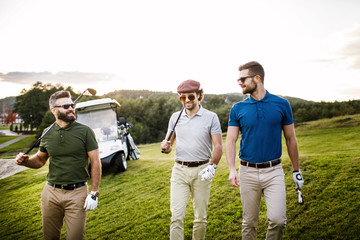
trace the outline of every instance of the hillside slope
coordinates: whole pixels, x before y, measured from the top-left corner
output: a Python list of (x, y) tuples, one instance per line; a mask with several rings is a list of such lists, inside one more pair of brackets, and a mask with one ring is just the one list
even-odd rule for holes
[[(360, 147), (360, 126), (336, 128), (317, 128), (313, 125), (331, 124), (334, 119), (329, 119), (327, 123), (313, 123), (309, 130), (299, 129), (296, 132), (300, 150), (301, 166), (305, 182), (302, 192), (306, 203), (302, 206), (297, 203), (297, 193), (292, 182), (291, 165), (284, 145), (283, 158), (283, 166), (286, 176), (287, 200), (287, 225), (283, 239), (359, 239), (360, 233)], [(173, 155), (160, 154), (160, 144), (139, 145), (141, 160), (128, 162), (128, 171), (117, 175), (110, 170), (105, 171), (101, 184), (101, 193), (98, 208), (88, 213), (86, 239), (168, 239), (170, 217), (169, 204), (170, 184), (169, 180), (174, 159)], [(0, 181), (1, 196), (0, 201), (0, 231), (1, 239), (41, 239), (40, 193), (43, 188), (48, 165), (42, 169), (36, 170), (30, 169)], [(224, 154), (212, 183), (206, 239), (240, 239), (242, 211), (239, 190), (230, 186), (227, 180), (228, 174), (226, 159)], [(264, 240), (267, 226), (266, 207), (262, 200), (258, 229), (258, 238)], [(190, 201), (187, 208), (185, 227), (185, 239), (191, 239), (192, 216), (193, 212)]]

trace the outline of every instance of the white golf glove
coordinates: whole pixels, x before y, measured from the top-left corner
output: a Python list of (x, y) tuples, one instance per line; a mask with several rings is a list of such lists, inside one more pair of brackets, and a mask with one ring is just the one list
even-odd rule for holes
[(200, 176), (202, 181), (207, 180), (212, 180), (214, 176), (216, 169), (216, 164), (212, 164), (214, 163), (210, 164), (199, 173), (199, 178)]
[(97, 207), (98, 201), (98, 197), (93, 196), (95, 195), (89, 194), (88, 195), (85, 202), (84, 206), (85, 210), (93, 210)]
[(304, 181), (300, 170), (298, 171), (294, 171), (293, 174), (293, 180), (295, 185), (295, 189), (297, 190), (301, 190), (304, 183)]

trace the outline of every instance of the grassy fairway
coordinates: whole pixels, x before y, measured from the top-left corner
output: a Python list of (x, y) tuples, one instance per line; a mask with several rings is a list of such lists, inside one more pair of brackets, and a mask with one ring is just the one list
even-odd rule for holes
[(19, 136), (0, 136), (0, 144), (2, 144), (13, 139), (17, 138)]
[[(35, 139), (34, 135), (28, 135), (27, 137), (16, 142), (6, 147), (0, 149), (0, 158), (5, 158), (3, 159), (15, 157), (17, 153), (21, 152), (25, 152), (32, 146), (36, 139)], [(9, 136), (3, 136), (1, 137), (0, 138), (0, 142), (1, 140), (1, 139), (11, 137), (11, 139), (5, 139), (7, 140), (3, 142), (5, 142), (15, 138), (17, 137)], [(34, 149), (29, 153), (31, 154), (35, 154), (37, 150), (35, 149)]]
[[(297, 202), (297, 193), (292, 182), (291, 165), (284, 145), (283, 166), (286, 175), (288, 223), (284, 235), (284, 239), (359, 239), (360, 233), (360, 127), (356, 126), (340, 128), (318, 129), (309, 123), (307, 129), (297, 131), (302, 170), (305, 182), (302, 192), (306, 203), (301, 207)], [(98, 208), (88, 213), (86, 239), (168, 239), (170, 216), (169, 204), (170, 184), (169, 180), (174, 159), (173, 155), (160, 154), (160, 144), (140, 145), (141, 159), (136, 161), (128, 161), (128, 171), (116, 175), (111, 171), (104, 171)], [(41, 239), (40, 195), (45, 182), (47, 166), (37, 170), (30, 169), (7, 178), (0, 180), (0, 187), (2, 195), (0, 199), (0, 239)], [(223, 155), (212, 184), (208, 216), (207, 239), (241, 239), (241, 227), (242, 213), (239, 190), (230, 186), (227, 181), (228, 173), (225, 155)], [(262, 201), (258, 229), (258, 239), (264, 239), (267, 227), (266, 206)], [(191, 239), (192, 216), (193, 214), (191, 201), (189, 201), (185, 224), (185, 239)]]

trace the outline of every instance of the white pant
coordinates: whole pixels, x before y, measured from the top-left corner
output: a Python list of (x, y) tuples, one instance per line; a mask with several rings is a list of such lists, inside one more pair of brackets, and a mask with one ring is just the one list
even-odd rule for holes
[(170, 203), (171, 201), (170, 209), (172, 214), (170, 228), (170, 240), (184, 240), (184, 222), (187, 204), (190, 193), (191, 193), (194, 211), (193, 234), (192, 238), (197, 240), (200, 239), (205, 239), (205, 235), (207, 222), (207, 216), (208, 202), (210, 194), (210, 180), (201, 181), (201, 179), (198, 175), (201, 170), (208, 166), (208, 163), (197, 167), (188, 167), (175, 163), (170, 181), (171, 181), (171, 190)]
[(267, 207), (267, 215), (269, 223), (266, 239), (281, 239), (286, 223), (286, 198), (284, 174), (281, 163), (273, 167), (259, 169), (240, 165), (240, 192), (243, 211), (242, 234), (242, 239), (256, 239), (256, 229), (259, 215), (260, 207), (261, 193), (263, 193), (265, 202)]

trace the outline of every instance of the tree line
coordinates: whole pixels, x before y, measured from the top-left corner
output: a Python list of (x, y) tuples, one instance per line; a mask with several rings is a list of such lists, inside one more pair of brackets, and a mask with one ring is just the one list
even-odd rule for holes
[[(158, 98), (151, 97), (146, 99), (126, 100), (118, 99), (121, 104), (120, 115), (126, 116), (127, 120), (135, 123), (131, 133), (137, 143), (148, 143), (159, 142), (163, 140), (167, 131), (168, 123), (170, 117), (172, 113), (181, 109), (181, 104), (177, 96), (169, 98), (162, 97)], [(338, 116), (358, 114), (360, 113), (360, 100), (350, 100), (352, 101), (336, 102), (291, 102), (295, 125), (296, 126), (304, 122), (326, 118), (330, 118)], [(227, 130), (230, 110), (234, 103), (226, 103), (224, 97), (215, 95), (207, 96), (205, 94), (205, 100), (202, 104), (203, 107), (218, 114), (221, 125), (222, 131), (226, 132)]]
[[(153, 92), (146, 90), (121, 90), (107, 94), (101, 97), (110, 97), (117, 100), (121, 105), (119, 112), (119, 116), (125, 117), (126, 121), (134, 124), (134, 127), (130, 130), (136, 144), (155, 143), (163, 140), (167, 131), (169, 119), (172, 113), (180, 110), (182, 106), (177, 94), (166, 92)], [(44, 128), (48, 127), (55, 120), (51, 112), (49, 111), (48, 102), (50, 95), (56, 91), (65, 89), (60, 85), (54, 86), (50, 84), (45, 85), (38, 81), (30, 90), (24, 90), (20, 95), (16, 97), (15, 110), (24, 121), (25, 124), (31, 125), (31, 128), (36, 128), (38, 133), (36, 137), (39, 137)], [(293, 111), (295, 125), (299, 124), (303, 122), (344, 115), (360, 114), (360, 100), (355, 100), (340, 102), (312, 102), (294, 98), (286, 97), (289, 100)], [(227, 132), (228, 117), (231, 108), (233, 104), (242, 100), (247, 97), (237, 93), (235, 94), (206, 94), (202, 106), (207, 109), (216, 113), (219, 118), (223, 132)], [(85, 96), (79, 101), (86, 101), (91, 99), (100, 98), (99, 96)], [(74, 100), (79, 94), (75, 93), (71, 87), (65, 88), (71, 93)]]

